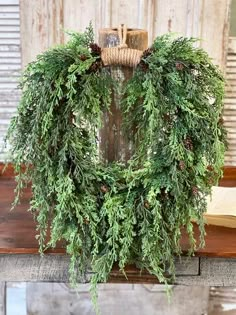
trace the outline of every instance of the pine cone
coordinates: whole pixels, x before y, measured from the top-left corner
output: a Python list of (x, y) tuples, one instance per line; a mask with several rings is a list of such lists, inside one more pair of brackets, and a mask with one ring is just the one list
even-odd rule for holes
[(168, 197), (168, 194), (164, 188), (162, 188), (161, 191), (161, 199), (164, 200)]
[(152, 54), (153, 50), (152, 48), (150, 48), (146, 49), (143, 53), (142, 58), (145, 59)]
[(214, 169), (212, 165), (208, 165), (207, 168), (207, 170), (211, 172), (215, 170)]
[(145, 199), (144, 206), (147, 210), (148, 209), (150, 208), (150, 205), (148, 201), (146, 200)]
[(177, 107), (175, 111), (176, 115), (177, 115), (181, 114), (182, 110), (181, 108)]
[(197, 195), (199, 191), (197, 186), (193, 186), (192, 189), (192, 191), (193, 195)]
[(184, 145), (186, 149), (192, 151), (193, 149), (193, 144), (192, 139), (188, 137), (188, 139), (187, 137), (184, 141)]
[(180, 162), (179, 160), (179, 168), (182, 170), (186, 169), (185, 168), (185, 163), (182, 159)]
[(100, 188), (101, 192), (104, 193), (108, 192), (108, 187), (106, 185), (102, 185)]
[(171, 122), (171, 117), (169, 113), (165, 113), (163, 116), (163, 119), (167, 122)]
[(214, 180), (211, 176), (207, 181), (208, 184), (212, 186), (213, 184), (214, 186)]
[(102, 62), (101, 61), (97, 61), (95, 62), (90, 66), (89, 71), (93, 72), (97, 72), (102, 66)]
[(176, 62), (175, 66), (177, 70), (182, 71), (184, 69), (184, 65), (180, 62)]
[(147, 72), (148, 68), (148, 64), (142, 60), (141, 60), (139, 64), (138, 65), (142, 71)]
[(219, 126), (220, 125), (223, 125), (224, 124), (224, 120), (222, 116), (221, 116), (218, 121)]
[(101, 47), (99, 47), (96, 43), (92, 43), (91, 42), (90, 47), (92, 54), (96, 55), (97, 56), (101, 55)]
[(85, 224), (89, 224), (89, 220), (86, 218), (85, 217), (84, 222)]
[(88, 59), (88, 58), (85, 54), (81, 54), (83, 55), (80, 55), (79, 59), (82, 61), (84, 61)]

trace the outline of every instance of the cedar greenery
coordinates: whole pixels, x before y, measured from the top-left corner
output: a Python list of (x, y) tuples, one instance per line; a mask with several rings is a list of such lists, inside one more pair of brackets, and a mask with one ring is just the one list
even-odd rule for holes
[[(123, 94), (122, 109), (125, 119), (124, 132), (133, 134), (135, 151), (127, 165), (117, 162), (106, 164), (99, 155), (97, 133), (102, 124), (103, 110), (109, 110), (112, 90), (117, 84), (111, 80), (109, 70), (102, 66), (100, 55), (101, 50), (93, 41), (93, 33), (91, 27), (82, 34), (72, 33), (70, 43), (49, 50), (38, 56), (37, 60), (29, 64), (23, 74), (21, 83), (22, 95), (17, 116), (12, 119), (8, 134), (8, 140), (11, 145), (11, 157), (17, 173), (16, 203), (18, 202), (22, 188), (31, 183), (33, 192), (30, 209), (36, 218), (39, 234), (40, 251), (56, 246), (57, 242), (63, 240), (71, 260), (70, 273), (72, 283), (83, 279), (88, 269), (93, 271), (91, 282), (93, 300), (96, 301), (96, 283), (107, 281), (115, 262), (125, 274), (125, 266), (133, 262), (141, 269), (145, 268), (162, 282), (166, 283), (173, 280), (175, 272), (174, 257), (181, 254), (180, 240), (181, 228), (185, 226), (189, 236), (191, 253), (196, 249), (192, 221), (196, 220), (201, 232), (201, 247), (204, 242), (204, 225), (203, 214), (206, 210), (206, 197), (221, 176), (226, 142), (226, 136), (221, 119), (224, 93), (224, 80), (218, 68), (213, 65), (206, 52), (194, 46), (195, 40), (184, 38), (173, 39), (170, 35), (158, 37), (150, 49), (145, 52), (132, 77), (126, 85)], [(45, 240), (50, 232), (50, 241)]]

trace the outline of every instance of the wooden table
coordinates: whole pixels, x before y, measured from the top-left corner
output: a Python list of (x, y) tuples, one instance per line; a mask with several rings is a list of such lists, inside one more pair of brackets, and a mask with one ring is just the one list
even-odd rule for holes
[[(42, 258), (38, 254), (38, 246), (35, 236), (35, 224), (31, 215), (27, 210), (29, 204), (30, 194), (30, 190), (26, 190), (22, 198), (21, 203), (14, 211), (10, 212), (11, 204), (14, 198), (14, 191), (15, 183), (11, 166), (4, 174), (0, 173), (0, 243), (0, 281), (59, 281), (68, 282), (68, 268), (69, 258), (65, 253), (64, 249), (60, 247), (54, 250), (47, 252)], [(182, 257), (182, 261), (176, 260), (177, 275), (176, 284), (198, 284), (224, 286), (222, 285), (236, 286), (236, 229), (208, 225), (206, 228), (206, 245), (204, 249), (197, 251), (195, 257)], [(146, 272), (141, 273), (133, 265), (127, 268), (128, 281), (135, 283), (156, 283), (157, 279)], [(110, 278), (110, 282), (128, 282), (115, 265)], [(182, 243), (182, 247), (185, 252), (188, 248), (187, 237), (183, 235)], [(232, 186), (232, 178), (228, 175), (228, 186)], [(86, 280), (89, 280), (91, 274), (89, 272)]]

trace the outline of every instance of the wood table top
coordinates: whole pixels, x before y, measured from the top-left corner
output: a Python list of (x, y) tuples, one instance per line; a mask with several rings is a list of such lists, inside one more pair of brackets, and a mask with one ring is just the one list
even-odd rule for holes
[[(14, 198), (14, 193), (15, 183), (12, 170), (7, 170), (4, 174), (0, 173), (0, 253), (4, 254), (8, 253), (17, 254), (34, 254), (38, 253), (38, 246), (37, 241), (35, 238), (36, 233), (35, 230), (35, 223), (31, 213), (27, 212), (29, 206), (30, 194), (30, 189), (27, 189), (24, 193), (21, 200), (21, 204), (16, 207), (13, 211), (10, 211), (12, 202)], [(236, 229), (218, 226), (206, 225), (206, 247), (195, 252), (199, 256), (220, 257), (232, 257), (236, 258)], [(185, 252), (188, 248), (188, 239), (184, 232), (183, 234), (182, 243), (182, 247)], [(64, 253), (64, 249), (59, 246), (57, 249), (48, 251), (51, 253)], [(195, 228), (197, 237), (197, 228)], [(0, 166), (0, 172), (1, 170), (1, 164)]]

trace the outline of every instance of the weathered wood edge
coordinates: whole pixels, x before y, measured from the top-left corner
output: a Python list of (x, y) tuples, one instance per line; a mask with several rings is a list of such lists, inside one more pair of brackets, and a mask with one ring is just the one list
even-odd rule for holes
[[(70, 259), (68, 255), (52, 255), (48, 254), (43, 256), (26, 254), (22, 255), (18, 254), (0, 254), (0, 281), (38, 281), (61, 282), (69, 282), (69, 276), (68, 272)], [(156, 277), (150, 274), (145, 270), (141, 271), (132, 265), (128, 266), (125, 270), (127, 279), (116, 264), (112, 271), (108, 282), (115, 283), (158, 283)], [(199, 257), (194, 257), (190, 258), (182, 257), (181, 260), (176, 259), (176, 274), (183, 276), (199, 276)], [(86, 276), (87, 277), (79, 282), (85, 283), (89, 281), (93, 272), (89, 271)]]
[(201, 257), (199, 263), (200, 261), (199, 268), (199, 277), (185, 276), (178, 276), (176, 280), (176, 284), (188, 285), (221, 286), (236, 286), (236, 259), (230, 258), (232, 259), (218, 258), (211, 258)]
[[(1, 267), (0, 272), (0, 281), (28, 281), (51, 282), (69, 282), (68, 268), (69, 264), (69, 257), (65, 255), (45, 255), (43, 258), (38, 255), (14, 255), (0, 254), (0, 263)], [(176, 279), (175, 284), (190, 285), (230, 286), (236, 286), (236, 259), (194, 257), (190, 258), (182, 258), (182, 262), (176, 259)], [(146, 271), (140, 272), (132, 266), (127, 266), (126, 274), (128, 281), (116, 265), (112, 271), (108, 282), (113, 283), (146, 283), (153, 284), (158, 283), (157, 279)], [(92, 273), (88, 272), (85, 279), (80, 283), (86, 283), (90, 281)]]

